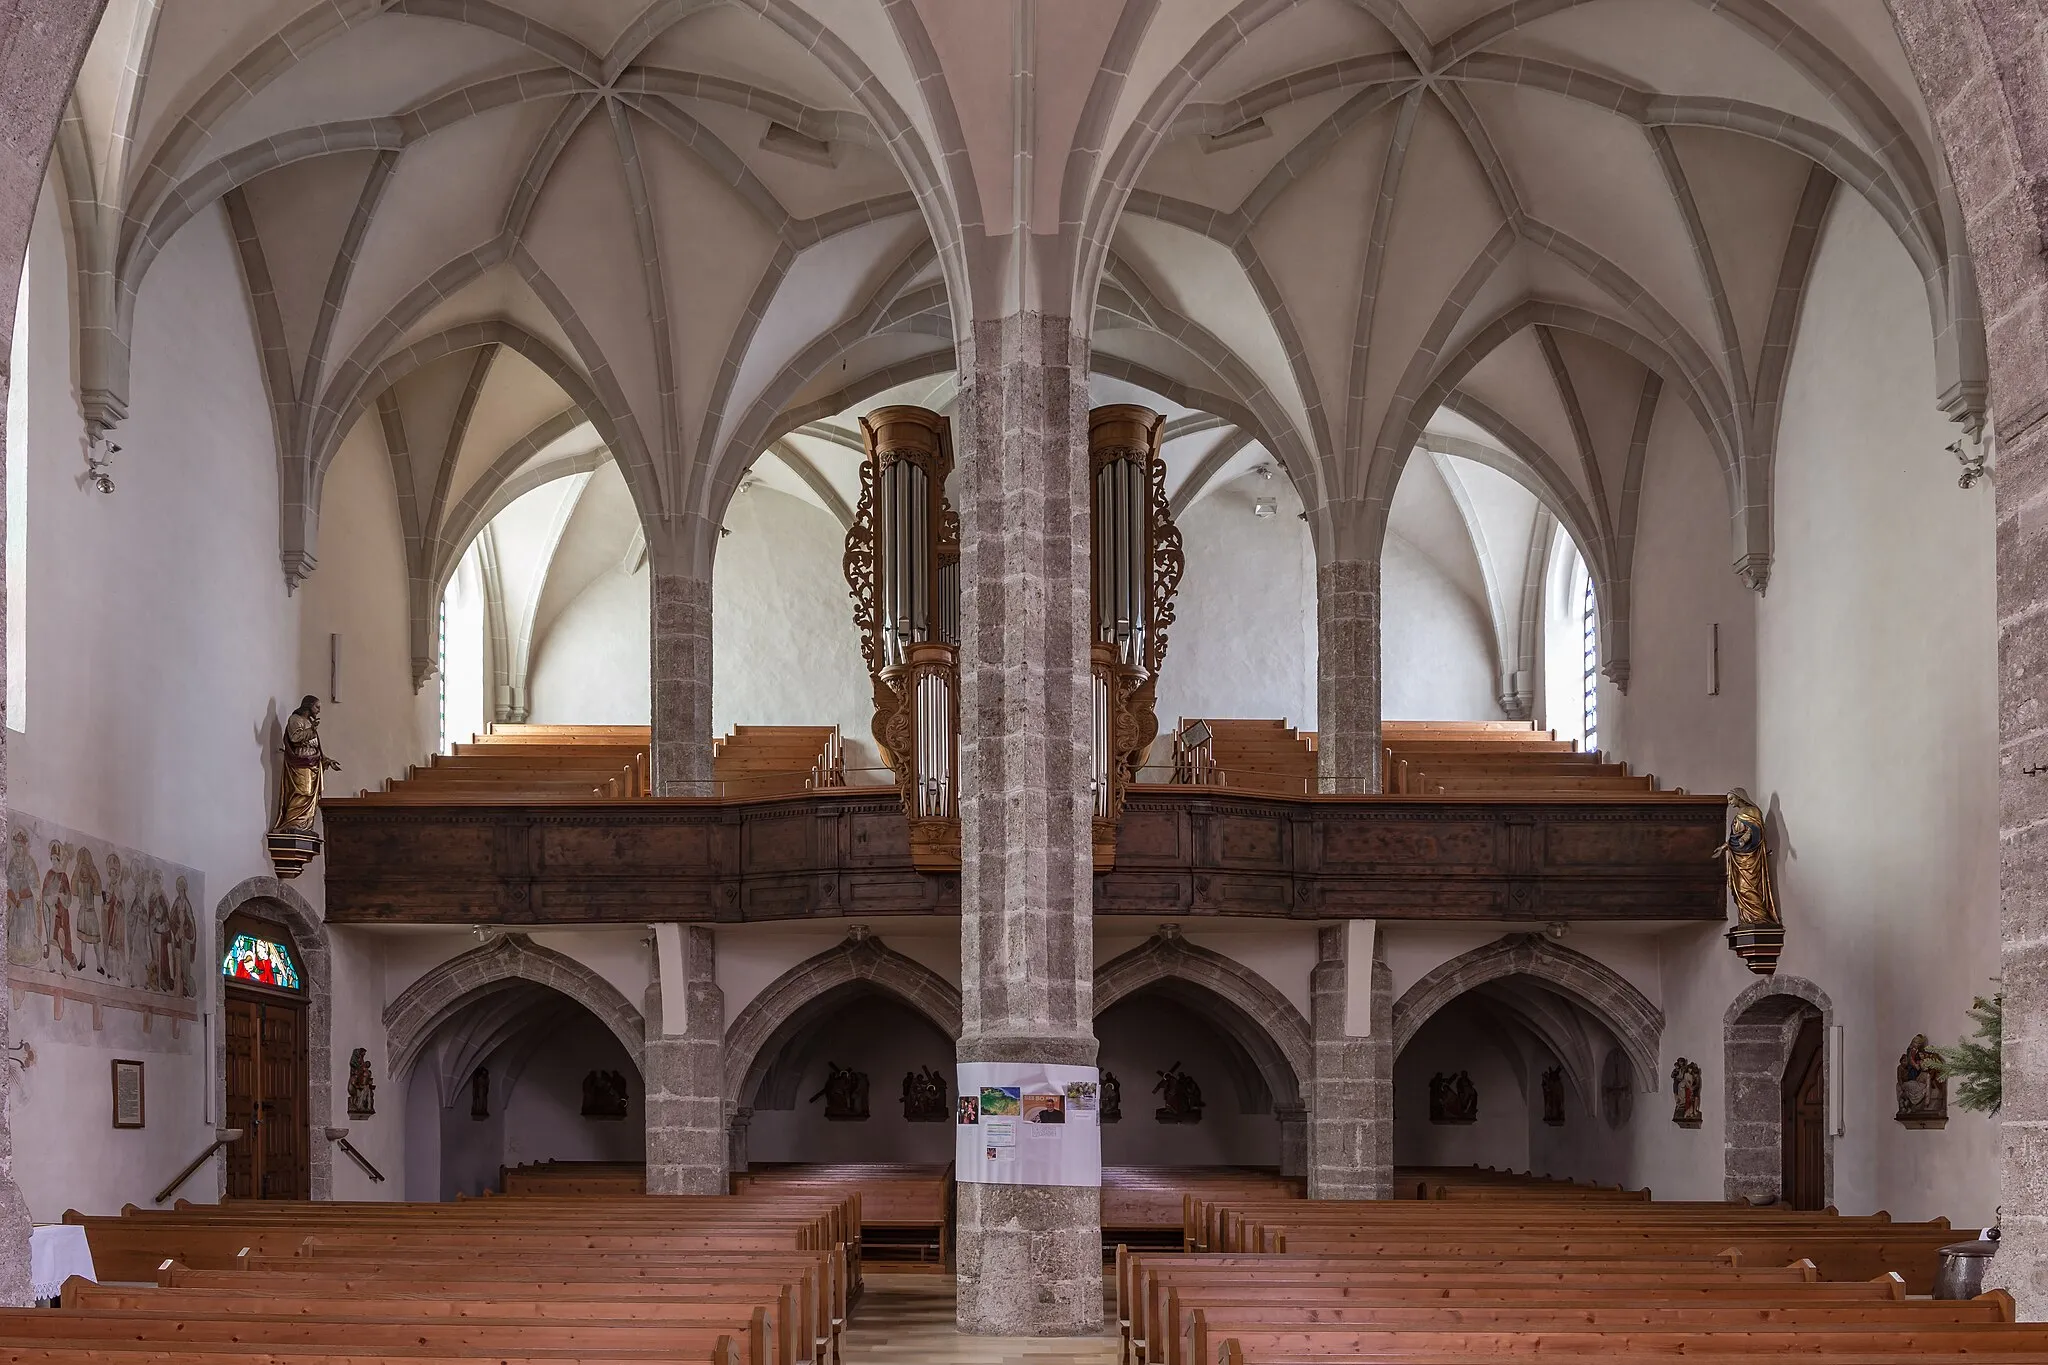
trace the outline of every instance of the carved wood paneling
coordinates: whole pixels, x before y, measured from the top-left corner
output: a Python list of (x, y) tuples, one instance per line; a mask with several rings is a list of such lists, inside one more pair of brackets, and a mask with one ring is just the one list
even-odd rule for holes
[[(1725, 805), (1719, 797), (1488, 802), (1439, 798), (1224, 795), (1214, 788), (1133, 788), (1119, 836), (1115, 870), (1095, 878), (1097, 914), (1420, 920), (1719, 920), (1726, 891), (1717, 858)], [(958, 874), (920, 872), (913, 864), (905, 817), (893, 789), (852, 789), (771, 800), (662, 799), (440, 806), (372, 797), (325, 802), (328, 922), (565, 924), (666, 919), (731, 922), (894, 914), (957, 915)]]

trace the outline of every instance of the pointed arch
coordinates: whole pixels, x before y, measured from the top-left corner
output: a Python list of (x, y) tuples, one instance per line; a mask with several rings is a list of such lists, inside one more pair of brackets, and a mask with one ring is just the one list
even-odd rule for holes
[(595, 971), (567, 955), (535, 944), (528, 935), (508, 932), (479, 947), (437, 965), (399, 994), (383, 1012), (391, 1076), (396, 1080), (409, 1074), (440, 1027), (467, 1005), (514, 982), (533, 982), (569, 997), (598, 1017), (625, 1048), (636, 1069), (644, 1076), (645, 1017), (619, 991)]
[(1277, 1108), (1286, 1109), (1303, 1106), (1313, 1064), (1310, 1026), (1299, 1010), (1262, 976), (1231, 958), (1188, 942), (1176, 932), (1161, 931), (1141, 945), (1100, 966), (1094, 975), (1093, 994), (1096, 1017), (1143, 990), (1156, 989), (1195, 1005), (1235, 1040), (1256, 1063)]
[(1393, 1006), (1394, 1051), (1397, 1057), (1427, 1021), (1454, 1000), (1478, 986), (1512, 976), (1530, 976), (1583, 1007), (1611, 1031), (1632, 1063), (1638, 1085), (1648, 1092), (1657, 1089), (1664, 1014), (1626, 978), (1595, 959), (1535, 934), (1511, 934), (1438, 965), (1408, 988)]

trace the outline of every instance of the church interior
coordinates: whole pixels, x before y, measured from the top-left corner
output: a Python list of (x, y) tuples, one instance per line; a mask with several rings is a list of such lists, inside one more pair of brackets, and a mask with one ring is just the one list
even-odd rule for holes
[(2034, 0), (35, 0), (0, 0), (0, 387), (4, 394), (5, 945), (0, 1044), (0, 1341), (24, 1363), (658, 1358), (730, 1365), (1046, 1360), (1288, 1365), (1511, 1355), (2048, 1355), (2048, 834), (2048, 423), (2048, 123), (2035, 92), (2048, 26)]

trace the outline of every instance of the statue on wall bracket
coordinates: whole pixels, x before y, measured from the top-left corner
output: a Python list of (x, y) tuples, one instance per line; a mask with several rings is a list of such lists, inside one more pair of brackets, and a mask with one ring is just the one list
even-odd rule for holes
[(902, 1090), (903, 1118), (909, 1122), (945, 1122), (952, 1114), (947, 1080), (937, 1069), (928, 1066), (905, 1074)]
[(1680, 1056), (1671, 1071), (1674, 1098), (1673, 1123), (1681, 1128), (1698, 1129), (1703, 1125), (1702, 1098), (1702, 1072), (1699, 1064)]
[(869, 1100), (870, 1082), (867, 1074), (829, 1062), (825, 1085), (806, 1102), (814, 1103), (821, 1099), (825, 1102), (824, 1118), (831, 1121), (866, 1121), (870, 1116)]
[(1947, 1124), (1948, 1082), (1940, 1058), (1930, 1046), (1925, 1034), (1916, 1034), (1899, 1061), (1896, 1076), (1897, 1100), (1896, 1121), (1910, 1129), (1942, 1129)]
[(267, 836), (266, 844), (277, 876), (285, 881), (297, 877), (309, 861), (320, 854), (324, 842), (316, 827), (325, 773), (339, 769), (339, 763), (325, 756), (318, 731), (320, 715), (318, 697), (307, 694), (283, 726), (282, 757), (277, 818)]
[(1727, 932), (1728, 943), (1755, 975), (1774, 975), (1785, 941), (1785, 929), (1777, 908), (1771, 877), (1764, 813), (1740, 787), (1728, 794), (1727, 830), (1724, 842), (1714, 856), (1725, 856), (1728, 882), (1737, 910), (1737, 923)]
[(372, 1071), (366, 1048), (358, 1047), (351, 1054), (348, 1073), (347, 1112), (350, 1119), (359, 1120), (375, 1116), (375, 1088)]
[(1467, 1071), (1461, 1071), (1453, 1075), (1438, 1073), (1432, 1076), (1429, 1086), (1429, 1121), (1433, 1124), (1467, 1125), (1477, 1122), (1479, 1099), (1476, 1088)]
[[(1155, 1121), (1164, 1124), (1192, 1124), (1200, 1122), (1205, 1104), (1201, 1089), (1195, 1078), (1181, 1069), (1181, 1063), (1177, 1060), (1166, 1069), (1157, 1072), (1158, 1079), (1152, 1092), (1161, 1096), (1161, 1105), (1155, 1109)], [(1117, 1105), (1120, 1113), (1120, 1093)]]

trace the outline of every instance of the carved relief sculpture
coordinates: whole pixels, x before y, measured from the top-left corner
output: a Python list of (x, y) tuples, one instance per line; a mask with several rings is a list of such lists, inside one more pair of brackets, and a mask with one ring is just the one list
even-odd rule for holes
[(1673, 1121), (1678, 1127), (1699, 1128), (1703, 1121), (1701, 1106), (1702, 1074), (1700, 1065), (1680, 1056), (1671, 1071), (1674, 1099)]
[(351, 1053), (348, 1072), (347, 1113), (352, 1120), (366, 1119), (375, 1115), (375, 1087), (366, 1047), (358, 1047)]
[(325, 756), (318, 731), (320, 715), (318, 698), (308, 694), (284, 724), (277, 817), (265, 841), (279, 879), (293, 879), (321, 852), (322, 842), (316, 826), (325, 773), (339, 769), (339, 763)]
[(1434, 1124), (1462, 1125), (1475, 1123), (1478, 1116), (1478, 1094), (1468, 1072), (1462, 1070), (1454, 1076), (1437, 1072), (1430, 1080), (1429, 1121)]
[(1176, 1061), (1160, 1072), (1152, 1092), (1161, 1096), (1161, 1104), (1155, 1111), (1155, 1121), (1166, 1124), (1192, 1124), (1201, 1122), (1204, 1100), (1199, 1085), (1192, 1076), (1181, 1070), (1181, 1063)]
[(1105, 1070), (1101, 1074), (1099, 1123), (1121, 1122), (1121, 1085), (1114, 1073)]
[(823, 1087), (806, 1101), (813, 1104), (823, 1098), (825, 1103), (824, 1118), (831, 1121), (865, 1121), (870, 1117), (869, 1102), (870, 1081), (866, 1074), (828, 1062), (828, 1075)]
[(949, 1088), (943, 1074), (928, 1066), (905, 1074), (902, 1091), (903, 1117), (910, 1122), (946, 1122), (950, 1112)]
[(615, 1070), (592, 1070), (583, 1080), (581, 1117), (604, 1120), (622, 1120), (628, 1117), (629, 1107), (628, 1084), (623, 1074)]
[(1766, 835), (1764, 812), (1750, 799), (1746, 791), (1738, 787), (1729, 792), (1726, 835), (1716, 854), (1725, 855), (1728, 885), (1736, 907), (1737, 923), (1727, 934), (1731, 949), (1741, 956), (1754, 974), (1774, 975), (1786, 935), (1775, 900)]
[(1553, 1066), (1542, 1073), (1540, 1081), (1544, 1123), (1549, 1126), (1563, 1126), (1565, 1122), (1565, 1086), (1562, 1066)]
[(1897, 1104), (1896, 1121), (1911, 1129), (1943, 1129), (1947, 1123), (1948, 1082), (1939, 1057), (1931, 1048), (1925, 1034), (1916, 1034), (1900, 1059), (1896, 1074)]

